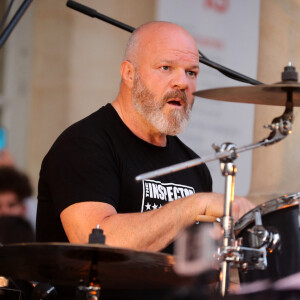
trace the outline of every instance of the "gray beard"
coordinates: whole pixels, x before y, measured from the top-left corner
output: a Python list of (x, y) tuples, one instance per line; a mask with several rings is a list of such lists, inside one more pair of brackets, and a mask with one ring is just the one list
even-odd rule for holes
[(187, 104), (184, 111), (175, 109), (170, 111), (168, 115), (164, 114), (162, 110), (168, 99), (173, 98), (181, 98), (186, 104), (187, 102), (185, 92), (178, 90), (166, 93), (162, 99), (157, 99), (146, 87), (143, 83), (138, 73), (136, 73), (134, 84), (132, 91), (132, 102), (134, 107), (138, 113), (146, 119), (148, 123), (149, 123), (161, 133), (174, 136), (180, 133), (184, 130), (188, 123), (193, 104)]

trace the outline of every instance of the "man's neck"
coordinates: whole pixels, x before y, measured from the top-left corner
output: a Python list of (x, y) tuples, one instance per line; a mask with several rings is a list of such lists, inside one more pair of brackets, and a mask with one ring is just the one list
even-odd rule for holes
[(149, 143), (157, 146), (164, 147), (167, 145), (167, 140), (166, 135), (159, 132), (148, 123), (131, 105), (125, 105), (126, 101), (123, 100), (121, 95), (117, 95), (119, 96), (112, 103), (112, 105), (124, 123), (136, 136), (145, 141)]

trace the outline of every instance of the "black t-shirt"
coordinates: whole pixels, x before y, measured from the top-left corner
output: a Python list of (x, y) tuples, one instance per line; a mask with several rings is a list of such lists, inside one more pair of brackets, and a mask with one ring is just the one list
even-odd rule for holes
[(108, 203), (115, 207), (117, 213), (142, 212), (153, 209), (158, 209), (163, 205), (196, 192), (210, 192), (212, 188), (212, 182), (210, 174), (206, 166), (202, 165), (153, 179), (140, 182), (135, 181), (136, 175), (199, 157), (176, 137), (167, 136), (167, 147), (159, 147), (146, 142), (132, 133), (122, 121), (111, 104), (107, 104), (96, 112), (71, 126), (60, 135), (44, 159), (41, 167), (38, 191), (37, 232), (37, 241), (52, 242), (64, 242), (68, 241), (63, 229), (60, 219), (60, 213), (67, 207), (75, 203), (89, 201), (96, 201)]

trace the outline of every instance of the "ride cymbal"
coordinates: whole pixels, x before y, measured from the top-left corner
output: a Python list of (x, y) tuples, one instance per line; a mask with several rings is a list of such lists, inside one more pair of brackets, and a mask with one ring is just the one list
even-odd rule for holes
[(273, 84), (264, 84), (252, 86), (246, 86), (230, 87), (210, 89), (198, 91), (192, 93), (196, 96), (209, 99), (240, 103), (259, 104), (266, 105), (285, 106), (287, 99), (287, 93), (291, 91), (294, 106), (300, 106), (300, 83), (293, 81), (286, 81)]

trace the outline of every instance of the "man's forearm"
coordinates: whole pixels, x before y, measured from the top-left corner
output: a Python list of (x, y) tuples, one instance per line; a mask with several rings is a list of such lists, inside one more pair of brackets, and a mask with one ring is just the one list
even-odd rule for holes
[[(197, 215), (197, 210), (201, 215), (201, 209), (194, 195), (169, 203), (159, 209), (142, 213), (116, 214), (109, 217), (104, 220), (101, 225), (107, 238), (107, 245), (132, 248), (139, 250), (159, 251), (171, 243), (180, 231), (184, 228), (194, 223)], [(202, 214), (205, 210), (205, 205), (203, 205)]]
[[(109, 204), (98, 202), (83, 202), (74, 204), (64, 210), (61, 214), (61, 220), (67, 236), (70, 242), (75, 243), (87, 243), (90, 232), (98, 223), (103, 230), (106, 237), (106, 243), (110, 246), (130, 248), (141, 250), (159, 251), (167, 246), (178, 234), (184, 228), (194, 223), (198, 215), (206, 215), (218, 217), (223, 216), (224, 199), (224, 195), (213, 193), (198, 193), (188, 197), (176, 200), (167, 204), (159, 209), (141, 213), (128, 213), (120, 214)], [(233, 209), (233, 217), (236, 219), (240, 217), (254, 206), (243, 197), (237, 197), (234, 202)]]
[(141, 213), (127, 213), (121, 214), (117, 213), (110, 205), (96, 202), (87, 202), (77, 203), (64, 210), (61, 214), (61, 220), (65, 231), (70, 242), (75, 243), (87, 243), (89, 234), (98, 223), (106, 236), (106, 244), (112, 246), (130, 248), (141, 250), (159, 251), (168, 245), (182, 229), (194, 223), (197, 215), (205, 213), (206, 206), (205, 194), (202, 194), (202, 202), (198, 193), (169, 203), (159, 209)]

